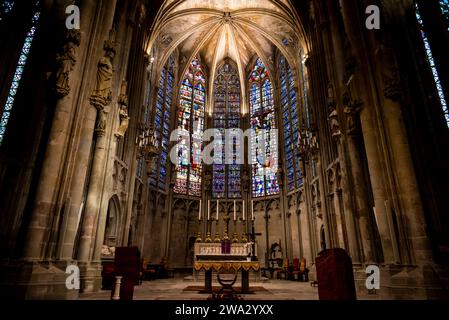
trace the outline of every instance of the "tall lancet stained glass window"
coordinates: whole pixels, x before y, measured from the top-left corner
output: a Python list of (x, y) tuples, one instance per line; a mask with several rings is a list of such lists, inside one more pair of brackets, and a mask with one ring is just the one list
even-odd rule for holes
[(442, 11), (443, 17), (445, 21), (448, 32), (449, 30), (449, 0), (440, 0), (440, 6)]
[[(222, 137), (225, 138), (225, 129), (240, 129), (241, 91), (239, 76), (236, 68), (230, 62), (225, 62), (217, 71), (217, 75), (214, 82), (214, 98), (213, 127), (220, 130)], [(240, 146), (240, 139), (234, 139), (233, 144), (233, 148), (232, 163), (226, 163), (225, 158), (231, 160), (231, 155), (225, 157), (225, 146), (223, 140), (219, 147), (221, 151), (219, 155), (215, 155), (215, 159), (220, 161), (215, 161), (213, 167), (213, 180), (212, 185), (214, 198), (241, 198), (241, 165), (237, 162), (236, 152)]]
[(203, 68), (198, 58), (195, 58), (191, 63), (187, 72), (181, 84), (179, 105), (177, 117), (177, 129), (183, 131), (187, 136), (180, 136), (178, 140), (178, 164), (175, 168), (176, 174), (176, 179), (174, 189), (174, 193), (199, 197), (201, 196), (202, 152), (203, 137), (206, 94), (206, 81)]
[[(33, 15), (31, 22), (31, 26), (26, 36), (20, 53), (18, 62), (16, 68), (8, 94), (6, 98), (6, 102), (2, 111), (0, 123), (0, 145), (2, 144), (3, 140), (6, 130), (11, 114), (14, 105), (15, 99), (28, 59), (31, 48), (35, 35), (36, 30), (40, 17), (40, 11), (37, 9)], [(11, 10), (13, 6), (9, 6), (12, 2), (8, 0), (9, 5), (6, 5), (3, 9)], [(38, 7), (39, 3), (35, 6)]]
[[(272, 83), (269, 78), (269, 73), (260, 58), (258, 58), (252, 71), (249, 78), (250, 100), (251, 143), (252, 179), (252, 191), (253, 197), (257, 197), (274, 195), (279, 193), (279, 187), (277, 179), (278, 147), (277, 142), (275, 113)], [(264, 139), (264, 144), (260, 143), (259, 139)], [(264, 145), (264, 150), (259, 147)]]
[(159, 160), (156, 164), (154, 170), (150, 176), (150, 184), (155, 187), (165, 191), (167, 183), (166, 181), (167, 177), (168, 158), (170, 135), (170, 124), (174, 82), (174, 59), (171, 55), (166, 64), (162, 70), (158, 86), (155, 109), (154, 121), (155, 135), (161, 147), (161, 154)]
[(0, 0), (0, 23), (8, 13), (14, 8), (15, 2), (15, 1), (10, 0), (6, 0), (2, 2)]
[(285, 158), (287, 190), (291, 191), (302, 185), (302, 176), (299, 163), (300, 159), (296, 143), (299, 138), (299, 117), (297, 108), (298, 100), (297, 102), (296, 84), (294, 75), (290, 66), (283, 55), (279, 60), (280, 90), (281, 88), (281, 109), (283, 122), (284, 146)]
[[(424, 45), (426, 55), (428, 63), (431, 69), (432, 74), (442, 110), (443, 111), (447, 126), (449, 127), (449, 108), (447, 104), (447, 100), (440, 80), (439, 71), (435, 62), (434, 57), (430, 43), (428, 38), (425, 32), (425, 25), (423, 20), (421, 16), (420, 10), (418, 4), (416, 4), (416, 15), (419, 26), (421, 30), (421, 35)], [(440, 0), (440, 4), (444, 14), (445, 7), (447, 9), (448, 5), (448, 1)]]

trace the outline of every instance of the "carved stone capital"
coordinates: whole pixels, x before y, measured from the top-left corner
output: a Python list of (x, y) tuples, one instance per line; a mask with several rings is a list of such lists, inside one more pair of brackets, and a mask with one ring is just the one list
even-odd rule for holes
[(107, 116), (109, 112), (106, 108), (101, 108), (103, 109), (98, 109), (96, 124), (95, 131), (97, 137), (101, 137), (105, 135), (106, 131), (107, 123)]

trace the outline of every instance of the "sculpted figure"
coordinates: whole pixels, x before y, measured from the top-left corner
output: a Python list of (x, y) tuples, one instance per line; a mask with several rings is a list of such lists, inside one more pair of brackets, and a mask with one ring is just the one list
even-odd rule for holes
[(120, 108), (119, 114), (120, 120), (120, 124), (116, 134), (117, 137), (120, 138), (124, 137), (125, 134), (129, 126), (129, 119), (130, 119), (128, 115), (127, 108), (124, 104)]

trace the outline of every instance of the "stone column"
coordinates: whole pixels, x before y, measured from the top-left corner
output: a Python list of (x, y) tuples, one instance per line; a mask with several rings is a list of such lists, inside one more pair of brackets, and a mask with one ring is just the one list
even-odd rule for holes
[[(58, 98), (55, 108), (54, 118), (49, 136), (47, 147), (37, 189), (23, 251), (22, 256), (25, 260), (40, 260), (44, 257), (46, 242), (45, 236), (54, 213), (56, 205), (60, 183), (60, 179), (65, 168), (66, 146), (71, 134), (70, 130), (71, 128), (70, 124), (76, 106), (74, 92), (71, 88), (74, 82), (71, 78), (71, 74), (78, 59), (77, 47), (81, 45), (81, 34), (74, 30), (67, 33), (67, 40), (62, 55), (57, 56), (57, 61), (59, 66), (55, 76), (55, 92)], [(83, 3), (82, 9), (85, 14), (86, 20), (90, 20), (95, 12), (95, 5), (91, 4)], [(76, 68), (76, 75), (81, 76), (84, 68)], [(86, 33), (90, 32), (90, 28), (82, 24), (83, 29)], [(83, 42), (82, 49), (88, 46)]]
[(369, 211), (373, 209), (369, 207), (368, 192), (366, 182), (364, 178), (363, 165), (360, 156), (361, 151), (358, 145), (358, 128), (357, 124), (361, 105), (357, 102), (347, 100), (345, 104), (346, 104), (344, 111), (346, 115), (346, 139), (348, 147), (348, 156), (351, 163), (351, 170), (353, 185), (353, 189), (357, 191), (354, 197), (358, 215), (357, 216), (360, 234), (360, 239), (363, 251), (362, 261), (368, 264), (375, 262), (376, 258), (373, 249), (373, 234), (370, 230), (370, 224), (371, 224)]
[[(124, 80), (127, 76), (130, 51), (134, 22), (129, 20), (128, 17), (132, 18), (135, 14), (134, 8), (127, 11), (128, 5), (122, 1), (120, 6), (116, 9), (121, 11), (121, 15), (116, 15), (117, 36), (115, 40), (117, 44), (120, 44), (119, 51), (119, 60), (116, 67), (120, 83), (120, 92), (112, 114), (113, 121), (111, 125), (112, 130), (108, 130), (106, 139), (107, 161), (103, 164), (106, 168), (105, 171), (112, 170), (115, 160), (117, 144), (120, 139), (124, 139), (125, 147), (129, 149), (128, 158), (123, 160), (130, 165), (125, 179), (126, 183), (125, 190), (127, 193), (127, 198), (122, 213), (125, 217), (122, 221), (121, 234), (118, 235), (118, 246), (123, 245), (126, 247), (130, 228), (135, 190), (135, 178), (137, 170), (137, 149), (135, 135), (138, 123), (136, 120), (142, 111), (140, 107), (144, 97), (139, 89), (144, 87), (145, 83), (143, 75), (146, 73), (146, 66), (142, 66), (133, 80), (132, 85), (137, 90), (130, 93), (133, 94), (132, 105), (129, 102), (128, 93), (129, 89), (128, 82)], [(101, 199), (98, 223), (95, 234), (95, 242), (93, 252), (93, 260), (98, 262), (101, 258), (101, 248), (104, 242), (104, 238), (106, 227), (109, 199), (102, 195)], [(103, 186), (105, 187), (113, 181), (111, 175), (107, 174), (103, 179)], [(132, 118), (130, 118), (128, 108), (129, 106), (133, 109)], [(143, 54), (137, 56), (137, 60), (141, 62)], [(119, 123), (117, 127), (113, 127), (118, 118)], [(103, 194), (111, 190), (104, 189)], [(136, 85), (137, 82), (140, 86)]]
[[(76, 96), (68, 93), (76, 92), (79, 96), (80, 91), (71, 90), (70, 85), (75, 82), (69, 80), (70, 66), (76, 56), (74, 52), (76, 48), (67, 43), (64, 54), (57, 57), (59, 69), (56, 75), (56, 93), (61, 97), (55, 107), (55, 113), (48, 144), (36, 195), (27, 237), (24, 248), (23, 258), (27, 260), (38, 260), (43, 258), (45, 247), (45, 234), (48, 226), (54, 214), (59, 195), (60, 180), (66, 167), (67, 155), (67, 142), (72, 133), (71, 131), (74, 111), (79, 102)], [(103, 16), (111, 20), (115, 9), (115, 1), (111, 1), (104, 4), (100, 4), (89, 1), (83, 1), (80, 9), (83, 14), (83, 18), (81, 22), (81, 34), (89, 35), (89, 39), (96, 38), (95, 32), (102, 34), (102, 28), (95, 17), (98, 10), (102, 10)], [(83, 40), (81, 44), (83, 55), (83, 62), (89, 61), (87, 53), (93, 53), (89, 43)], [(79, 78), (85, 77), (85, 70), (89, 68), (89, 63), (87, 67), (76, 68), (76, 72)], [(87, 86), (78, 80), (81, 88)], [(92, 19), (97, 23), (91, 23)]]
[(344, 212), (346, 217), (345, 222), (348, 228), (348, 237), (352, 245), (359, 244), (351, 251), (357, 250), (356, 254), (360, 262), (366, 261), (374, 261), (371, 239), (373, 238), (369, 231), (369, 210), (373, 209), (368, 207), (369, 199), (366, 187), (368, 181), (364, 178), (363, 169), (363, 165), (360, 155), (365, 150), (360, 150), (358, 144), (356, 128), (358, 122), (359, 110), (360, 105), (353, 108), (345, 108), (341, 103), (341, 98), (344, 94), (348, 77), (346, 67), (350, 66), (345, 60), (344, 37), (340, 25), (339, 16), (340, 6), (336, 1), (329, 4), (327, 12), (331, 30), (328, 40), (331, 47), (327, 52), (329, 62), (328, 66), (333, 79), (328, 87), (328, 106), (331, 111), (336, 110), (333, 115), (336, 120), (339, 116), (338, 131), (341, 123), (342, 137), (337, 141), (342, 173), (342, 181), (344, 205)]
[(114, 32), (111, 32), (110, 39), (104, 44), (105, 56), (99, 60), (97, 75), (96, 88), (90, 99), (92, 106), (97, 109), (97, 121), (95, 130), (96, 140), (88, 194), (85, 208), (85, 212), (83, 221), (78, 255), (78, 259), (84, 262), (89, 261), (92, 255), (92, 246), (99, 215), (100, 206), (102, 201), (103, 185), (107, 152), (107, 139), (105, 136), (107, 124), (107, 116), (110, 107), (112, 92), (111, 93), (113, 73), (113, 59), (115, 54), (114, 41)]
[(383, 117), (391, 146), (392, 164), (395, 170), (395, 180), (397, 184), (397, 194), (401, 207), (400, 209), (406, 219), (403, 222), (406, 228), (405, 232), (410, 242), (412, 252), (411, 263), (429, 263), (432, 259), (432, 255), (431, 248), (426, 230), (426, 221), (416, 176), (402, 114), (400, 101), (402, 94), (400, 83), (399, 72), (396, 65), (394, 51), (386, 46), (380, 45), (377, 51), (377, 64), (379, 65), (383, 91), (383, 106), (382, 104)]
[[(366, 106), (360, 111), (360, 119), (365, 145), (375, 205), (375, 215), (381, 241), (383, 254), (383, 261), (389, 265), (400, 260), (396, 253), (395, 244), (392, 240), (392, 223), (391, 218), (385, 208), (385, 201), (387, 200), (386, 181), (386, 177), (383, 169), (384, 161), (379, 153), (379, 145), (381, 137), (377, 125), (376, 104), (373, 102), (370, 78), (363, 75), (372, 73), (369, 63), (364, 61), (369, 61), (367, 55), (364, 44), (366, 43), (364, 38), (362, 37), (357, 9), (360, 5), (356, 1), (350, 0), (340, 1), (345, 28), (350, 42), (355, 47), (351, 48), (346, 48), (347, 52), (346, 64), (355, 71), (347, 77), (347, 85), (351, 93), (351, 97), (359, 97), (366, 96)], [(354, 56), (351, 56), (351, 49), (354, 49)], [(360, 66), (356, 65), (359, 61)]]

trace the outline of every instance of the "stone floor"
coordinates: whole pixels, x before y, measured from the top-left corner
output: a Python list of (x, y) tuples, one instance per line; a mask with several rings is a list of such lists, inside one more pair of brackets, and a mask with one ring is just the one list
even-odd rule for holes
[[(205, 300), (210, 296), (207, 294), (200, 294), (195, 291), (183, 291), (187, 286), (200, 286), (205, 284), (202, 282), (189, 280), (179, 279), (165, 279), (150, 281), (146, 281), (140, 286), (135, 287), (134, 296), (134, 300)], [(295, 281), (277, 280), (271, 280), (262, 282), (251, 282), (249, 287), (262, 287), (266, 290), (256, 292), (252, 294), (247, 294), (241, 295), (244, 300), (318, 300), (318, 289), (315, 287), (311, 287), (310, 283), (304, 283)], [(110, 300), (110, 291), (103, 291), (96, 293), (88, 293), (79, 295), (81, 300)], [(213, 286), (219, 286), (219, 283), (214, 283)]]

